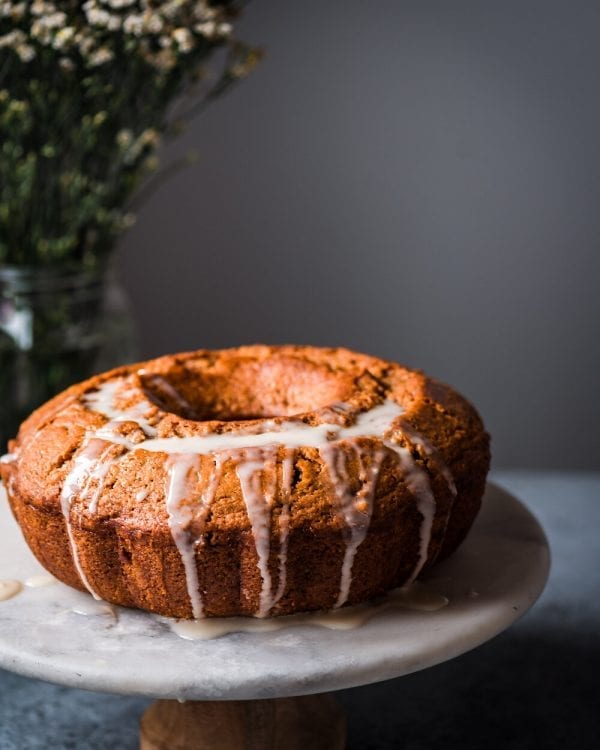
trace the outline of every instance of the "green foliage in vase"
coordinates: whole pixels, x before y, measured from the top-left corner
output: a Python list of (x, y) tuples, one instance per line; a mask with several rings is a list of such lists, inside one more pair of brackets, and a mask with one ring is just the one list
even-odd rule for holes
[(156, 151), (163, 137), (174, 132), (186, 115), (176, 113), (187, 93), (187, 112), (193, 111), (247, 74), (259, 58), (259, 51), (234, 40), (232, 26), (237, 10), (232, 2), (213, 3), (184, 0), (79, 0), (16, 2), (0, 0), (0, 264), (39, 266), (75, 265), (91, 269), (103, 265), (116, 236), (133, 220), (128, 207), (132, 196), (158, 166)]

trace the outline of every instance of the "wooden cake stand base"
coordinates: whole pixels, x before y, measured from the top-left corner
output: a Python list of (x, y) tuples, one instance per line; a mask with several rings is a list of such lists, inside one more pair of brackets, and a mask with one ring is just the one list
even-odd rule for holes
[(144, 714), (140, 723), (140, 750), (342, 750), (346, 743), (346, 722), (343, 712), (333, 697), (327, 693), (290, 698), (238, 701), (190, 701), (160, 700), (153, 703)]

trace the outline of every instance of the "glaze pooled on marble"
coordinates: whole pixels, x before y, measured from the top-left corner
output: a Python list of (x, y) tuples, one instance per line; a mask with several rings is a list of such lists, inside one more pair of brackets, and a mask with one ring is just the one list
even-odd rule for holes
[(434, 612), (447, 606), (450, 599), (425, 584), (414, 583), (390, 592), (386, 596), (374, 601), (354, 606), (322, 612), (302, 613), (274, 618), (251, 618), (243, 617), (221, 618), (205, 618), (198, 620), (175, 620), (168, 618), (161, 618), (177, 636), (187, 640), (209, 640), (233, 633), (263, 633), (293, 628), (310, 626), (342, 631), (351, 630), (361, 627), (372, 618), (384, 612), (404, 609), (422, 612)]
[(0, 579), (0, 601), (5, 601), (17, 595), (21, 591), (23, 587), (21, 582), (17, 580), (13, 579)]

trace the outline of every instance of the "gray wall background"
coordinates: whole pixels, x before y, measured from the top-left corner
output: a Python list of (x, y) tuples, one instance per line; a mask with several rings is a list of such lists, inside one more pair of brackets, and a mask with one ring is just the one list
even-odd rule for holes
[(478, 406), (493, 436), (495, 467), (599, 468), (599, 391), (600, 83), (600, 3), (530, 0), (523, 2), (355, 0), (253, 1), (238, 26), (240, 37), (267, 47), (267, 57), (251, 78), (195, 121), (183, 139), (164, 153), (165, 162), (192, 145), (200, 150), (200, 162), (159, 190), (143, 209), (122, 247), (124, 274), (141, 328), (143, 356), (200, 347), (218, 347), (258, 341), (343, 345), (417, 366), (457, 386)]

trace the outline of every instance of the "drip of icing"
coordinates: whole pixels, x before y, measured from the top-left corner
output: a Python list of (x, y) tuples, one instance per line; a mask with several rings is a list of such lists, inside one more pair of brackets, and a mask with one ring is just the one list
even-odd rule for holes
[(295, 627), (321, 627), (333, 630), (348, 630), (358, 628), (377, 615), (391, 610), (404, 609), (425, 612), (435, 612), (448, 605), (448, 598), (430, 589), (424, 584), (415, 583), (405, 589), (399, 589), (391, 592), (384, 598), (377, 601), (325, 612), (302, 613), (275, 618), (259, 619), (250, 617), (210, 618), (194, 621), (179, 620), (157, 617), (161, 622), (165, 622), (173, 633), (186, 640), (210, 640), (232, 633), (270, 632)]
[(116, 457), (109, 460), (114, 444), (108, 443), (106, 448), (99, 457), (95, 467), (90, 473), (89, 477), (82, 491), (82, 496), (86, 496), (93, 481), (96, 481), (96, 487), (91, 496), (88, 506), (88, 511), (91, 515), (96, 513), (99, 500), (103, 490), (108, 473), (111, 467), (115, 463)]
[(9, 464), (15, 461), (17, 457), (15, 453), (8, 453), (1, 456), (0, 457), (0, 463)]
[(194, 546), (190, 539), (189, 526), (192, 520), (192, 512), (189, 506), (182, 503), (188, 494), (188, 474), (198, 469), (198, 457), (190, 454), (176, 454), (169, 457), (167, 464), (169, 481), (166, 498), (166, 503), (171, 533), (181, 557), (184, 567), (188, 594), (192, 609), (193, 617), (197, 619), (203, 617), (203, 608), (200, 594)]
[(398, 455), (403, 469), (407, 486), (412, 495), (416, 498), (417, 508), (423, 519), (420, 526), (418, 559), (413, 571), (406, 584), (410, 585), (415, 581), (427, 561), (436, 509), (436, 502), (426, 473), (420, 469), (413, 459), (409, 450), (386, 439), (383, 444)]
[(53, 576), (49, 574), (41, 574), (28, 577), (24, 582), (26, 587), (31, 588), (37, 588), (44, 587), (58, 583), (57, 579)]
[(152, 437), (156, 436), (156, 430), (148, 420), (148, 413), (156, 410), (156, 406), (151, 403), (145, 398), (139, 399), (132, 405), (124, 409), (120, 409), (115, 406), (116, 397), (127, 398), (140, 393), (125, 377), (104, 382), (95, 390), (84, 394), (82, 401), (89, 410), (106, 416), (112, 422), (117, 424), (121, 422), (136, 422), (147, 436)]
[[(457, 489), (452, 475), (449, 469), (440, 456), (436, 448), (423, 436), (418, 433), (413, 427), (402, 421), (401, 424), (401, 429), (403, 433), (411, 442), (421, 446), (427, 455), (431, 457), (435, 466), (445, 480), (453, 497), (456, 498), (457, 494)], [(423, 495), (420, 511), (424, 513), (425, 525), (429, 522), (429, 515), (431, 507), (431, 502)], [(422, 538), (421, 555), (422, 563), (416, 573), (409, 580), (409, 584), (416, 578), (426, 561), (427, 557), (422, 561), (422, 557), (424, 553), (423, 548), (426, 545)], [(444, 536), (450, 519), (449, 510), (445, 518), (443, 533)], [(433, 511), (433, 515), (430, 522), (429, 534), (430, 534), (435, 514), (435, 502), (434, 500)], [(433, 561), (435, 561), (441, 549), (441, 545), (438, 549)], [(423, 526), (420, 532), (423, 533)], [(427, 542), (427, 549), (430, 543)]]
[(181, 503), (187, 496), (188, 473), (198, 469), (198, 456), (185, 454), (171, 456), (167, 463), (169, 482), (166, 498), (167, 509), (171, 533), (181, 557), (186, 577), (186, 584), (194, 619), (203, 618), (203, 606), (196, 566), (196, 548), (202, 541), (202, 537), (192, 538), (190, 526), (193, 519), (198, 526), (202, 527), (216, 493), (224, 461), (224, 456), (215, 456), (215, 462), (206, 485), (192, 506), (185, 506)]
[(291, 488), (293, 476), (294, 460), (295, 455), (293, 450), (287, 450), (281, 464), (282, 481), (281, 494), (283, 501), (278, 519), (279, 533), (279, 553), (278, 586), (273, 599), (273, 606), (278, 603), (284, 593), (287, 580), (287, 556), (289, 536), (290, 505), (291, 497)]
[(236, 472), (241, 485), (242, 493), (251, 525), (257, 554), (257, 563), (262, 581), (257, 618), (266, 617), (274, 604), (274, 598), (272, 594), (272, 581), (269, 569), (272, 506), (276, 491), (276, 475), (277, 447), (269, 449), (247, 449), (243, 459), (236, 467)]
[(444, 478), (453, 496), (457, 496), (457, 489), (452, 475), (449, 469), (440, 457), (436, 448), (423, 436), (418, 433), (413, 427), (402, 421), (401, 426), (402, 433), (413, 443), (422, 447), (426, 454), (432, 457), (437, 469)]
[(76, 542), (74, 536), (70, 517), (72, 502), (76, 496), (91, 479), (98, 467), (98, 460), (106, 449), (106, 442), (97, 438), (90, 437), (84, 444), (80, 452), (76, 455), (71, 469), (64, 482), (61, 494), (61, 508), (65, 521), (74, 565), (81, 581), (95, 599), (100, 599), (91, 586), (81, 566)]
[(161, 618), (175, 634), (186, 640), (210, 640), (234, 632), (266, 632), (280, 629), (284, 626), (278, 624), (279, 618), (266, 618), (259, 619), (238, 617), (240, 618), (206, 618), (199, 620), (170, 620)]
[(21, 582), (16, 580), (10, 579), (0, 580), (0, 601), (4, 601), (9, 599), (15, 596), (22, 590), (22, 586)]
[(364, 454), (358, 447), (350, 446), (357, 458), (360, 468), (359, 477), (363, 485), (355, 495), (349, 486), (345, 452), (334, 445), (320, 447), (319, 452), (327, 465), (330, 479), (333, 484), (342, 516), (346, 525), (347, 542), (342, 565), (339, 592), (334, 608), (339, 608), (348, 600), (352, 578), (352, 569), (357, 550), (367, 535), (373, 508), (373, 499), (380, 468), (385, 454), (381, 450), (374, 453), (371, 463), (367, 465)]
[(280, 495), (283, 501), (278, 518), (279, 544), (278, 557), (278, 574), (277, 589), (273, 592), (273, 582), (269, 567), (272, 511), (278, 487), (277, 476), (278, 446), (271, 446), (270, 448), (250, 449), (239, 453), (229, 454), (237, 459), (236, 470), (253, 533), (257, 556), (257, 564), (261, 577), (261, 589), (256, 617), (265, 618), (284, 595), (287, 578), (286, 571), (289, 525), (290, 496), (294, 462), (294, 451), (286, 450), (281, 465), (281, 482)]
[(141, 502), (145, 500), (147, 498), (148, 494), (148, 490), (146, 489), (141, 489), (136, 493), (135, 498), (137, 502)]
[(76, 614), (87, 616), (97, 616), (106, 615), (111, 617), (117, 619), (116, 609), (108, 603), (102, 600), (93, 601), (88, 599), (87, 597), (82, 597), (81, 601), (77, 602), (70, 610)]

